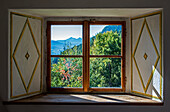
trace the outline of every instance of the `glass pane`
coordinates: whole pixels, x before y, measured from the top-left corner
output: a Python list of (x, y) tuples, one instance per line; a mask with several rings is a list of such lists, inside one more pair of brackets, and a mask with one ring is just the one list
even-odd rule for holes
[(82, 73), (82, 58), (69, 58), (61, 57), (63, 58), (56, 57), (52, 57), (51, 60), (51, 87), (60, 87), (58, 88), (67, 87), (82, 87), (82, 82), (83, 78)]
[(90, 25), (90, 55), (121, 55), (121, 44), (122, 30), (122, 26), (120, 25)]
[(121, 58), (90, 58), (90, 87), (121, 87)]
[(51, 55), (81, 55), (82, 53), (82, 25), (52, 25), (51, 28)]

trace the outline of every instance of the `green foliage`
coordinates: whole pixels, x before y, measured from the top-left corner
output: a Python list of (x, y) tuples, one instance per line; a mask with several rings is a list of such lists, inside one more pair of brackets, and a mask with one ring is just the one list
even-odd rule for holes
[[(82, 58), (51, 58), (51, 87), (82, 87)], [(90, 58), (90, 86), (93, 87), (121, 87), (121, 58)], [(108, 31), (103, 33), (99, 33), (95, 36), (90, 39), (90, 54), (93, 55), (121, 55), (121, 34), (116, 31)], [(82, 46), (81, 44), (70, 49), (68, 44), (67, 46), (66, 44), (67, 49), (64, 51), (60, 53), (63, 55), (70, 55), (70, 54), (74, 55), (78, 55), (82, 54)]]
[(93, 87), (120, 87), (121, 85), (121, 73), (120, 75), (121, 67), (121, 59), (117, 58), (91, 58), (90, 61), (91, 62), (90, 65), (90, 86)]
[(82, 59), (80, 58), (58, 58), (57, 63), (53, 63), (51, 66), (51, 87), (82, 87)]
[(108, 32), (101, 34), (103, 33), (99, 33), (95, 36), (97, 37), (93, 37), (90, 49), (90, 54), (95, 55), (121, 55), (121, 36), (118, 36), (120, 35), (116, 32), (108, 31)]
[[(91, 58), (90, 61), (90, 86), (93, 87), (120, 87), (121, 85), (121, 59), (117, 58)], [(94, 37), (90, 47), (90, 54), (93, 55), (121, 55), (121, 35), (116, 32), (108, 31), (105, 33), (98, 33), (95, 38)]]
[[(64, 45), (68, 47), (66, 48), (64, 47), (65, 50), (62, 52), (61, 51), (61, 55), (81, 55), (82, 53), (82, 44), (81, 44), (77, 46), (76, 45), (72, 48), (69, 47), (69, 44), (66, 44)], [(71, 45), (71, 44), (70, 43), (70, 45)]]

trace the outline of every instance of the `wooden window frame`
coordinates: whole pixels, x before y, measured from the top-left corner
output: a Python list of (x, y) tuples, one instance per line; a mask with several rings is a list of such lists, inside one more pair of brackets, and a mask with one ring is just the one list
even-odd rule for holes
[[(47, 81), (46, 79), (47, 85), (47, 90), (48, 92), (67, 93), (98, 93), (116, 92), (124, 92), (125, 90), (125, 49), (126, 25), (126, 22), (124, 21), (47, 21)], [(83, 74), (82, 72), (83, 78), (83, 87), (81, 88), (51, 88), (51, 57), (81, 57), (83, 60)], [(89, 62), (90, 57), (108, 57), (106, 58), (112, 57), (117, 58), (121, 58), (121, 88), (102, 88), (94, 87), (90, 88), (90, 67), (89, 69), (90, 60)], [(121, 50), (121, 56), (119, 55), (90, 55), (90, 25), (122, 25), (122, 29)], [(83, 26), (82, 49), (82, 55), (55, 55), (51, 56), (51, 25), (81, 25)]]

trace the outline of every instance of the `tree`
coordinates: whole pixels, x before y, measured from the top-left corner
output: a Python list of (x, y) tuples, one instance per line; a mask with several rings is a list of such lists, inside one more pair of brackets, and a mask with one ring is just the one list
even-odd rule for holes
[(52, 63), (51, 72), (51, 87), (82, 87), (82, 59), (80, 58), (58, 58), (58, 62), (53, 64)]
[[(121, 58), (90, 58), (90, 86), (93, 87), (120, 87), (121, 85)], [(52, 60), (51, 67), (51, 86), (54, 87), (82, 87), (82, 58), (56, 58)], [(102, 33), (99, 33), (95, 36), (90, 39), (90, 54), (93, 55), (121, 55), (121, 34), (116, 31), (111, 31), (113, 30)], [(60, 53), (63, 55), (77, 55), (82, 54), (82, 45), (75, 46), (71, 48), (70, 48), (68, 44), (66, 44), (67, 49)]]
[[(117, 58), (91, 58), (90, 61), (90, 86), (93, 87), (120, 87), (121, 85), (121, 59)], [(121, 55), (121, 35), (116, 32), (110, 31), (105, 32), (107, 33), (98, 33), (93, 40), (90, 47), (90, 54), (95, 55)]]

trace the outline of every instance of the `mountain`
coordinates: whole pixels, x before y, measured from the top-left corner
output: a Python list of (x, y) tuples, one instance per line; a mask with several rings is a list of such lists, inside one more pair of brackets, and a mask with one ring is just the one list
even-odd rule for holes
[(71, 46), (71, 48), (75, 46), (76, 44), (76, 46), (82, 44), (82, 38), (80, 38), (80, 37), (76, 39), (76, 38), (71, 37), (65, 40), (60, 40), (54, 41), (56, 40), (51, 40), (51, 54), (54, 55), (59, 55), (60, 53), (60, 52), (64, 51), (64, 47), (67, 47), (68, 44), (70, 48)]
[(81, 43), (82, 43), (82, 38), (80, 38), (80, 37), (76, 39), (77, 38), (71, 37), (65, 40), (58, 40), (58, 42), (63, 43), (68, 42), (66, 43), (71, 43), (73, 45), (77, 45)]
[[(75, 47), (73, 46), (78, 46), (76, 47), (80, 50), (82, 50), (82, 38), (78, 37), (80, 38), (69, 37), (71, 38), (69, 38), (65, 40), (60, 40), (54, 41), (56, 40), (51, 40), (51, 54), (54, 55), (58, 55), (63, 51), (67, 49), (66, 47), (69, 46), (70, 48), (68, 49)], [(102, 31), (98, 33), (104, 33), (108, 31), (114, 31), (112, 32), (118, 31), (116, 32), (121, 33), (122, 29), (122, 26), (120, 25), (109, 25), (105, 27), (104, 27)], [(93, 40), (94, 38), (95, 40), (95, 36), (91, 37), (90, 38), (90, 45), (92, 44)]]
[(56, 55), (60, 54), (61, 51), (63, 51), (63, 43), (61, 43), (57, 41), (51, 40), (51, 53), (52, 55)]

